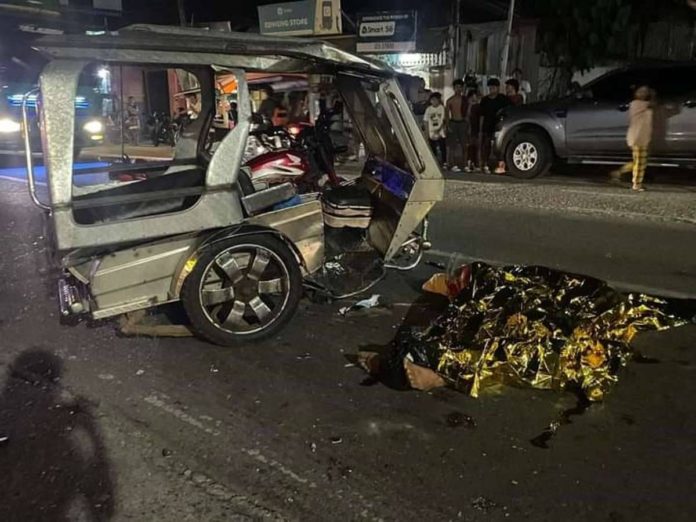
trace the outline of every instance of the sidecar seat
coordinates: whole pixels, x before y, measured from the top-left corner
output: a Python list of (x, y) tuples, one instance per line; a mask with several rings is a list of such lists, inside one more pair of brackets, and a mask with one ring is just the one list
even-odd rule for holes
[(373, 211), (373, 207), (369, 190), (363, 186), (357, 185), (348, 185), (346, 186), (339, 186), (325, 192), (322, 197), (322, 201), (324, 216), (324, 221), (327, 226), (334, 228), (342, 228), (346, 227), (357, 228), (368, 228), (370, 224)]

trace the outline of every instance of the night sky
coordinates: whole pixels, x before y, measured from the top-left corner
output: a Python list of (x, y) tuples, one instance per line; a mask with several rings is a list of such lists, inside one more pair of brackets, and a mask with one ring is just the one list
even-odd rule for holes
[[(247, 30), (258, 24), (257, 5), (278, 3), (278, 0), (186, 0), (186, 8), (189, 18), (193, 14), (195, 22), (218, 21), (231, 21), (237, 30)], [(342, 8), (350, 17), (361, 11), (404, 9), (418, 9), (420, 26), (444, 26), (451, 22), (451, 10), (452, 0), (342, 0)], [(176, 0), (123, 0), (127, 22), (178, 23)], [(472, 21), (480, 21), (482, 10), (488, 11), (487, 5), (497, 14), (504, 13), (508, 0), (462, 0), (463, 8), (463, 22)]]

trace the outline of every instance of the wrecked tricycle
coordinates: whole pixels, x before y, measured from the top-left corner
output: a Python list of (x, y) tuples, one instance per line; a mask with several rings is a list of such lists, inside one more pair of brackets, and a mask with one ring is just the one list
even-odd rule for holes
[[(386, 270), (415, 268), (427, 247), (427, 213), (443, 196), (444, 178), (391, 69), (315, 40), (270, 37), (158, 26), (133, 26), (114, 34), (94, 36), (45, 36), (33, 44), (49, 60), (41, 73), (38, 96), (25, 95), (24, 116), (28, 114), (27, 99), (36, 99), (47, 177), (47, 195), (38, 194), (29, 136), (25, 136), (30, 196), (46, 213), (52, 251), (63, 273), (59, 282), (60, 313), (102, 319), (181, 300), (194, 332), (210, 342), (227, 345), (270, 337), (292, 319), (305, 290), (338, 298), (362, 292), (381, 278)], [(258, 73), (304, 75), (311, 82), (328, 82), (340, 97), (366, 151), (363, 168), (344, 184), (313, 193), (299, 193), (296, 184), (255, 185), (242, 163), (255, 105), (264, 100), (253, 99), (247, 79)], [(121, 122), (122, 144), (101, 144), (75, 152), (77, 86), (94, 81), (107, 117)], [(161, 156), (166, 147), (147, 146), (138, 127), (138, 115), (156, 111), (191, 115), (169, 157)], [(235, 77), (235, 125), (213, 146), (210, 136), (216, 109), (216, 81), (223, 75)], [(169, 98), (159, 102), (153, 93), (159, 85)]]

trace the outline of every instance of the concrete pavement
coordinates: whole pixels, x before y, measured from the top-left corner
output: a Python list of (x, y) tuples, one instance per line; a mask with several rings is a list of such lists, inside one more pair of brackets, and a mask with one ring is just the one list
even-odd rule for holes
[[(695, 504), (696, 418), (693, 407), (696, 326), (642, 335), (636, 345), (650, 364), (630, 364), (607, 401), (580, 414), (571, 395), (504, 388), (475, 400), (447, 390), (431, 394), (395, 391), (369, 382), (348, 358), (363, 346), (385, 346), (419, 294), (418, 287), (434, 269), (427, 265), (407, 275), (392, 275), (376, 289), (392, 307), (342, 318), (336, 313), (340, 303), (322, 306), (304, 302), (293, 324), (274, 340), (233, 350), (211, 346), (193, 339), (118, 338), (112, 322), (66, 327), (58, 322), (54, 282), (43, 247), (41, 214), (31, 206), (22, 184), (0, 180), (0, 233), (4, 246), (0, 284), (0, 469), (9, 470), (0, 480), (5, 520), (55, 519), (66, 510), (73, 514), (103, 513), (113, 520), (579, 520), (691, 520)], [(448, 184), (448, 198), (433, 215), (433, 240), (438, 249), (507, 261), (518, 259), (621, 275), (630, 283), (650, 280), (649, 266), (631, 266), (641, 258), (657, 259), (656, 250), (667, 253), (654, 275), (673, 274), (658, 284), (689, 287), (695, 257), (687, 238), (693, 226), (663, 218), (593, 215), (564, 208), (564, 199), (534, 207), (536, 199), (519, 188), (487, 191), (455, 182)], [(566, 411), (569, 420), (543, 450), (529, 442)], [(52, 353), (63, 367), (46, 381), (36, 377), (42, 364), (25, 365)], [(6, 500), (30, 490), (37, 503)], [(469, 415), (475, 424), (448, 423), (453, 416)], [(50, 497), (57, 508), (40, 504)], [(67, 487), (56, 491), (54, 478)]]

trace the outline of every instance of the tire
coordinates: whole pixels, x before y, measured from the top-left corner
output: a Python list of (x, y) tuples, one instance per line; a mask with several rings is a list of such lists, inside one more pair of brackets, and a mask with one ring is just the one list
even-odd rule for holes
[(542, 133), (531, 131), (526, 131), (515, 134), (508, 144), (505, 155), (506, 165), (509, 172), (513, 177), (524, 179), (532, 179), (546, 174), (552, 166), (554, 159), (554, 155), (552, 147), (547, 138)]
[(280, 238), (264, 234), (255, 234), (225, 239), (205, 247), (199, 256), (193, 270), (184, 282), (181, 293), (181, 299), (194, 333), (202, 339), (223, 346), (232, 346), (247, 342), (259, 341), (274, 335), (290, 321), (296, 312), (303, 290), (302, 277), (298, 262), (291, 250)]

